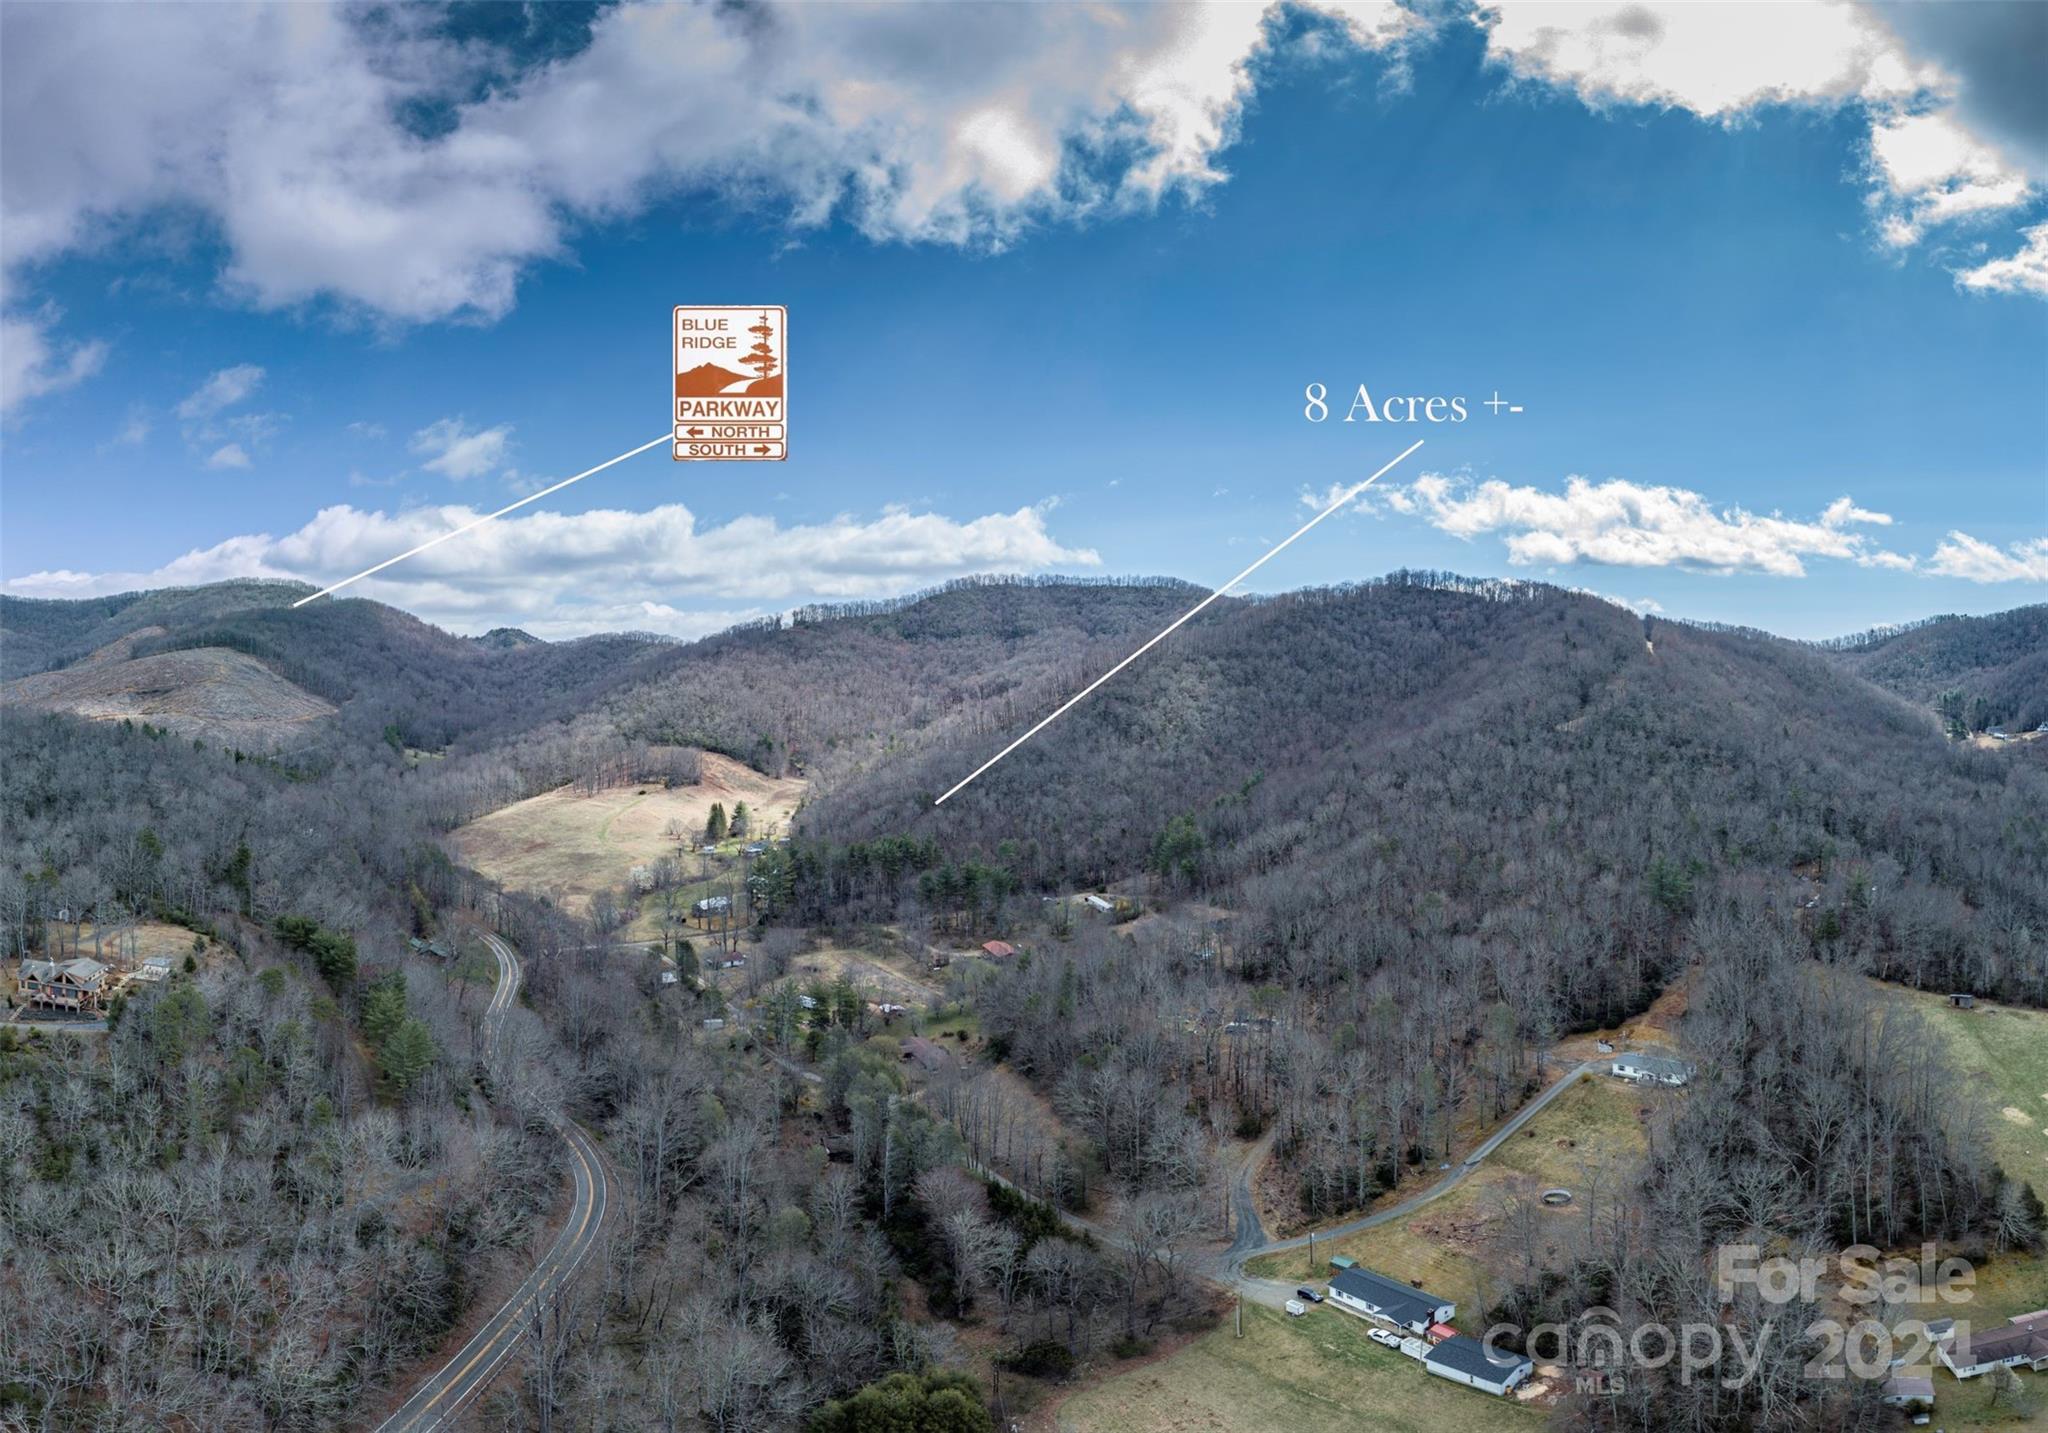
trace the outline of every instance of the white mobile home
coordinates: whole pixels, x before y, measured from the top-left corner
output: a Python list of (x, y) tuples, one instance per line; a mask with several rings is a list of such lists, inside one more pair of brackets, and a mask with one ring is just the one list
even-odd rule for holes
[(1459, 1334), (1434, 1345), (1423, 1362), (1431, 1373), (1497, 1396), (1504, 1396), (1529, 1376), (1533, 1369), (1531, 1359), (1506, 1351), (1491, 1354), (1482, 1340)]
[(1671, 1086), (1687, 1085), (1696, 1073), (1696, 1067), (1680, 1059), (1637, 1052), (1629, 1052), (1615, 1057), (1610, 1067), (1612, 1075), (1642, 1083), (1658, 1083)]
[(2048, 1310), (2040, 1310), (2015, 1316), (2009, 1323), (1986, 1329), (1959, 1329), (1957, 1338), (1940, 1346), (1937, 1355), (1959, 1380), (1980, 1376), (1999, 1366), (2040, 1371), (2048, 1370)]
[(1455, 1314), (1455, 1302), (1357, 1266), (1337, 1271), (1328, 1284), (1328, 1297), (1338, 1306), (1356, 1314), (1383, 1322), (1422, 1335), (1434, 1324), (1448, 1322)]

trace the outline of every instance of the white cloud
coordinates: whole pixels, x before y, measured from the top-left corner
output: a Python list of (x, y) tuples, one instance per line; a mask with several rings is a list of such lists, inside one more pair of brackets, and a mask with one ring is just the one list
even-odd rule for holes
[[(1767, 105), (1858, 106), (1869, 118), (1873, 216), (1879, 241), (1892, 249), (1916, 245), (1931, 227), (2016, 212), (2035, 198), (2041, 172), (2029, 172), (2027, 155), (1996, 137), (1976, 117), (2003, 115), (2011, 106), (1981, 102), (2011, 88), (2000, 52), (2026, 40), (1973, 35), (1968, 45), (1949, 43), (1963, 29), (1987, 30), (1978, 17), (1952, 22), (1929, 15), (1909, 16), (1910, 46), (1893, 25), (1906, 10), (1993, 10), (1991, 6), (1921, 7), (1878, 6), (1839, 0), (1785, 0), (1772, 4), (1717, 5), (1667, 0), (1558, 4), (1543, 0), (1497, 0), (1474, 17), (1487, 33), (1488, 55), (1519, 79), (1568, 89), (1596, 108), (1623, 103), (1681, 109), (1718, 123), (1742, 123)], [(2025, 28), (2030, 22), (2015, 12), (2001, 23)]]
[[(638, 627), (691, 636), (751, 614), (808, 601), (884, 596), (977, 571), (1039, 571), (1100, 566), (1097, 552), (1062, 545), (1047, 530), (1043, 505), (962, 521), (894, 508), (866, 521), (846, 514), (821, 523), (785, 526), (766, 516), (743, 516), (707, 529), (680, 503), (645, 512), (598, 510), (571, 515), (544, 513), (498, 520), (352, 587), (348, 592), (389, 602), (462, 632), (512, 623), (549, 636)], [(86, 574), (68, 570), (30, 574), (4, 583), (5, 591), (28, 596), (81, 596), (243, 577), (293, 578), (325, 586), (481, 515), (456, 504), (387, 513), (338, 504), (286, 535), (249, 534), (188, 553), (152, 571)]]
[(470, 430), (462, 418), (443, 418), (416, 432), (411, 439), (410, 450), (416, 454), (429, 455), (422, 467), (458, 480), (486, 475), (503, 466), (510, 450), (512, 426), (506, 423), (484, 430)]
[(75, 386), (98, 372), (103, 367), (109, 348), (103, 341), (61, 342), (50, 335), (59, 315), (53, 307), (46, 306), (40, 310), (0, 316), (0, 414), (14, 413), (26, 401)]
[(2048, 224), (2040, 224), (2025, 230), (2025, 246), (2014, 255), (1990, 260), (1959, 272), (1956, 276), (1958, 286), (1979, 292), (2026, 293), (2048, 298)]
[(136, 446), (146, 440), (153, 428), (152, 420), (146, 411), (139, 406), (131, 407), (121, 429), (109, 440), (111, 445)]
[[(754, 7), (623, 5), (600, 14), (582, 51), (515, 76), (485, 69), (502, 57), (431, 36), (429, 26), (314, 5), (8, 6), (5, 11), (5, 216), (9, 264), (31, 263), (96, 241), (108, 221), (175, 203), (195, 206), (215, 220), (227, 245), (226, 287), (263, 308), (328, 296), (394, 320), (493, 319), (511, 308), (525, 267), (564, 253), (571, 225), (633, 213), (658, 197), (702, 189), (780, 212), (797, 229), (841, 215), (875, 238), (999, 244), (1035, 221), (1152, 204), (1169, 191), (1221, 179), (1212, 158), (1231, 138), (1268, 13), (1258, 6), (901, 6), (853, 4)], [(1385, 48), (1426, 26), (1392, 2), (1335, 7), (1352, 42)], [(408, 104), (453, 100), (450, 128), (427, 138), (401, 125)]]
[(1551, 3), (1547, 0), (1499, 0), (1478, 13), (1490, 55), (1521, 77), (1572, 89), (1592, 105), (1621, 103), (1686, 109), (1705, 118), (1729, 120), (1764, 104), (1906, 97), (1938, 78), (1938, 71), (1915, 62), (1882, 24), (1857, 6), (1813, 0), (1757, 6), (1710, 5), (1668, 0), (1652, 3)]
[(1813, 520), (1754, 514), (1738, 507), (1718, 509), (1696, 491), (1613, 479), (1598, 483), (1574, 475), (1561, 494), (1493, 479), (1482, 482), (1431, 474), (1378, 493), (1378, 502), (1396, 513), (1420, 517), (1442, 531), (1464, 539), (1501, 534), (1512, 565), (1564, 566), (1586, 562), (1628, 567), (1677, 567), (1721, 573), (1750, 572), (1799, 577), (1808, 558), (1833, 558), (1873, 566), (1898, 566), (1897, 556), (1878, 548), (1855, 527), (1890, 524), (1890, 516), (1859, 508), (1848, 498), (1839, 499)]
[(187, 422), (202, 422), (247, 399), (261, 385), (266, 373), (260, 365), (240, 364), (214, 372), (191, 394), (179, 403), (176, 410), (179, 417)]
[(2048, 537), (2020, 541), (2002, 549), (1958, 531), (1951, 531), (1928, 562), (1926, 570), (1936, 575), (1955, 577), (1979, 583), (2026, 582), (2048, 584)]
[(2025, 175), (2007, 166), (1998, 154), (1967, 131), (1952, 111), (1893, 116), (1872, 125), (1871, 146), (1874, 165), (1896, 205), (1882, 222), (1881, 237), (1894, 247), (1917, 241), (1930, 226), (2011, 210), (2027, 202), (2032, 189)]
[(214, 469), (247, 469), (251, 465), (249, 456), (239, 443), (228, 443), (215, 450), (208, 458), (206, 463), (207, 467)]

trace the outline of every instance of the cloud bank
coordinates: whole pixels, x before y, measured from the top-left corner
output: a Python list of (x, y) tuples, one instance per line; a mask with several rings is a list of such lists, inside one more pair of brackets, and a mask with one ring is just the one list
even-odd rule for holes
[[(1960, 578), (1975, 582), (2048, 581), (2048, 538), (2023, 541), (2005, 550), (1955, 531), (1925, 560), (1881, 546), (1871, 530), (1892, 526), (1893, 518), (1841, 496), (1812, 518), (1753, 513), (1740, 507), (1718, 507), (1702, 494), (1687, 489), (1612, 479), (1597, 483), (1578, 475), (1567, 478), (1563, 491), (1428, 473), (1409, 484), (1381, 488), (1360, 496), (1360, 509), (1417, 518), (1461, 540), (1496, 535), (1515, 566), (1572, 567), (1580, 564), (1802, 577), (1813, 559), (1847, 561), (1860, 566)], [(1305, 507), (1324, 508), (1344, 490), (1335, 486), (1324, 493), (1302, 495)]]
[[(120, 241), (124, 228), (165, 210), (202, 215), (221, 241), (223, 295), (265, 309), (324, 303), (385, 323), (497, 320), (514, 306), (521, 277), (537, 262), (571, 257), (578, 228), (627, 218), (660, 199), (694, 192), (800, 231), (840, 219), (871, 239), (1003, 247), (1036, 225), (1142, 210), (1218, 183), (1278, 10), (1251, 5), (849, 4), (617, 5), (590, 21), (586, 45), (544, 62), (515, 62), (502, 47), (450, 38), (431, 7), (336, 8), (314, 4), (6, 5), (0, 17), (0, 191), (6, 407), (83, 381), (105, 361), (103, 342), (56, 337), (57, 313), (22, 300), (20, 279), (48, 260)], [(2031, 3), (1886, 8), (1813, 0), (1767, 5), (1497, 2), (1463, 12), (1514, 82), (1560, 88), (1597, 107), (1658, 105), (1733, 124), (1766, 105), (1860, 105), (1871, 117), (1870, 177), (1877, 230), (1894, 247), (1915, 243), (1932, 227), (2014, 210), (2048, 174), (2035, 57), (2048, 8)], [(1398, 53), (1456, 22), (1454, 11), (1381, 0), (1293, 6), (1319, 20), (1307, 49)], [(1967, 290), (2048, 293), (2040, 261), (1991, 254), (1957, 273)]]
[[(1045, 505), (962, 520), (893, 508), (867, 520), (844, 514), (822, 523), (784, 526), (769, 517), (743, 516), (707, 529), (684, 504), (666, 504), (646, 513), (600, 509), (576, 514), (535, 513), (498, 520), (350, 588), (347, 593), (391, 603), (461, 633), (512, 623), (549, 638), (632, 628), (689, 638), (804, 601), (879, 597), (979, 571), (1037, 571), (1099, 567), (1096, 551), (1064, 546), (1048, 532)], [(0, 584), (13, 596), (73, 598), (242, 577), (294, 579), (325, 586), (482, 515), (458, 504), (391, 513), (338, 505), (324, 509), (294, 533), (240, 535), (144, 572), (44, 571)]]

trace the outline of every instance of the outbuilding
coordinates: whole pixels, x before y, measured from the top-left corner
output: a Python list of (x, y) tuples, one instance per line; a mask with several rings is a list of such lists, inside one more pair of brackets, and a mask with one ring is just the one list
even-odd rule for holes
[(1480, 1339), (1459, 1335), (1433, 1345), (1422, 1362), (1434, 1374), (1497, 1396), (1505, 1396), (1533, 1372), (1533, 1363), (1526, 1357), (1505, 1351), (1493, 1354)]
[(1882, 1402), (1887, 1406), (1901, 1408), (1932, 1409), (1935, 1403), (1934, 1383), (1932, 1377), (1916, 1375), (1898, 1375), (1887, 1380), (1883, 1387)]

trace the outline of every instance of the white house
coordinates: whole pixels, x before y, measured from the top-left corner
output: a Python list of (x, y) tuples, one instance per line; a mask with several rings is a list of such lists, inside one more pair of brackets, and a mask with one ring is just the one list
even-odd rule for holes
[(702, 918), (728, 912), (732, 906), (732, 898), (727, 895), (716, 895), (697, 900), (693, 903), (692, 912), (696, 917)]
[(1089, 894), (1083, 898), (1085, 904), (1099, 913), (1106, 914), (1114, 913), (1115, 907), (1114, 903), (1101, 895)]
[(171, 973), (173, 965), (172, 957), (159, 955), (145, 958), (133, 976), (136, 980), (146, 982), (161, 982), (167, 979)]
[(1384, 1322), (1417, 1334), (1425, 1333), (1432, 1325), (1449, 1321), (1455, 1314), (1455, 1302), (1356, 1266), (1338, 1271), (1329, 1281), (1328, 1296), (1336, 1305), (1356, 1314)]
[(1615, 1057), (1610, 1067), (1611, 1073), (1618, 1077), (1646, 1083), (1658, 1083), (1671, 1086), (1684, 1086), (1696, 1074), (1696, 1067), (1685, 1061), (1669, 1057), (1630, 1051)]
[(1998, 1366), (2039, 1371), (2048, 1370), (2048, 1308), (2013, 1317), (2006, 1325), (1980, 1330), (1959, 1327), (1957, 1338), (1939, 1347), (1939, 1358), (1959, 1380), (1979, 1376)]
[(1424, 1360), (1425, 1367), (1433, 1374), (1499, 1396), (1505, 1396), (1533, 1372), (1533, 1363), (1526, 1357), (1506, 1351), (1491, 1353), (1482, 1341), (1465, 1335), (1458, 1335), (1433, 1345)]

